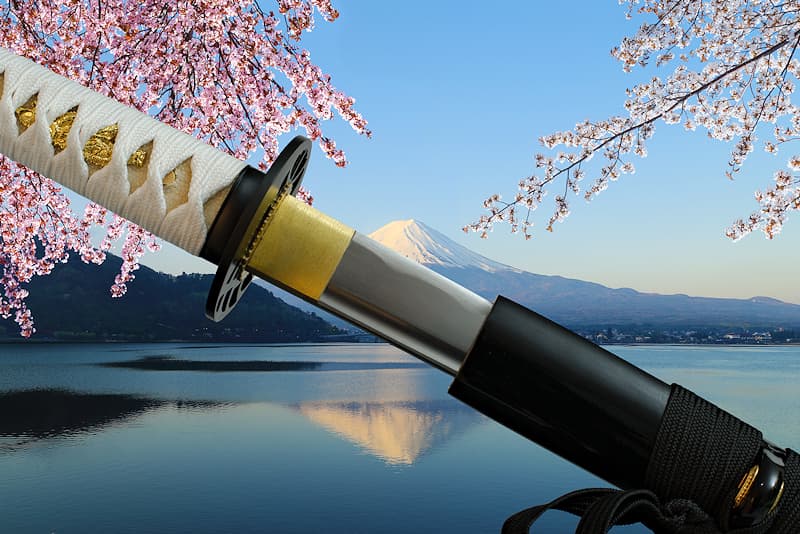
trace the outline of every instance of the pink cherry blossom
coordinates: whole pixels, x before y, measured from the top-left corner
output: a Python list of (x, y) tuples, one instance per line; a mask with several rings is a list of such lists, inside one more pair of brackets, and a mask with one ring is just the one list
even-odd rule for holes
[[(149, 114), (263, 169), (278, 155), (278, 135), (300, 128), (340, 167), (346, 164), (345, 155), (323, 131), (322, 122), (338, 115), (360, 134), (370, 135), (365, 119), (354, 109), (355, 100), (334, 87), (331, 76), (313, 63), (309, 52), (298, 45), (303, 33), (313, 29), (315, 11), (329, 22), (339, 17), (329, 0), (274, 0), (275, 11), (264, 11), (265, 2), (229, 0), (193, 0), (174, 2), (163, 0), (0, 0), (0, 46), (25, 56), (54, 71)], [(91, 203), (82, 214), (74, 213), (60, 186), (0, 156), (0, 317), (14, 319), (25, 337), (35, 332), (32, 314), (25, 302), (28, 293), (24, 286), (35, 276), (46, 275), (75, 252), (84, 262), (101, 263), (115, 242), (121, 241), (122, 266), (111, 287), (112, 297), (123, 296), (145, 252), (159, 249), (153, 235)], [(105, 236), (94, 246), (90, 232), (95, 227), (105, 227)], [(313, 199), (305, 190), (302, 197), (310, 203)]]

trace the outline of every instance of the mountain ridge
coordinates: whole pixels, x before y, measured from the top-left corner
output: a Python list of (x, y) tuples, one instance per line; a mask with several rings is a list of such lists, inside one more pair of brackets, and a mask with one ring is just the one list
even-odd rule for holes
[[(787, 303), (771, 297), (756, 296), (745, 299), (694, 296), (683, 294), (667, 295), (649, 292), (641, 292), (631, 288), (610, 288), (596, 282), (568, 278), (558, 275), (546, 275), (527, 272), (484, 257), (446, 237), (443, 245), (437, 242), (441, 233), (418, 221), (394, 221), (369, 235), (374, 239), (490, 300), (501, 294), (518, 302), (568, 327), (575, 328), (594, 326), (601, 327), (620, 325), (657, 325), (665, 327), (800, 327), (800, 305)], [(443, 248), (448, 253), (441, 255)]]
[[(176, 276), (158, 272), (141, 265), (123, 298), (112, 298), (108, 289), (121, 265), (120, 257), (109, 254), (102, 265), (87, 264), (74, 257), (47, 276), (37, 277), (29, 285), (28, 307), (33, 312), (36, 331), (30, 341), (186, 341), (223, 342), (288, 342), (317, 341), (342, 332), (314, 314), (299, 310), (281, 301), (265, 288), (251, 286), (236, 307), (224, 321), (215, 324), (204, 316), (205, 301), (214, 275), (186, 274)], [(5, 341), (17, 341), (21, 339), (15, 324), (10, 320), (0, 323), (0, 336)]]

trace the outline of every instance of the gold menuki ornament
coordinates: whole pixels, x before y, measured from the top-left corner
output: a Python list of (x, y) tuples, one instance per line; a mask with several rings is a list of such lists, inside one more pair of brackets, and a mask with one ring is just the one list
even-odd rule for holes
[(146, 159), (147, 155), (146, 151), (140, 148), (135, 151), (129, 158), (127, 164), (134, 167), (140, 168), (145, 166)]
[(118, 126), (114, 124), (102, 128), (89, 138), (83, 148), (83, 157), (87, 164), (97, 167), (102, 167), (106, 165), (110, 162), (112, 156), (114, 144), (118, 130)]
[[(106, 165), (110, 162), (112, 156), (114, 145), (119, 129), (118, 124), (113, 124), (102, 128), (89, 138), (83, 149), (84, 160), (89, 164), (98, 167), (102, 167)], [(137, 149), (128, 159), (127, 164), (136, 167), (143, 167), (146, 159), (146, 154), (142, 149)]]
[(172, 170), (163, 177), (162, 181), (162, 185), (166, 188), (171, 187), (175, 185), (177, 181), (177, 174), (175, 170)]
[(67, 136), (74, 122), (77, 112), (75, 111), (69, 111), (54, 120), (49, 127), (52, 146), (53, 146), (57, 153), (64, 150), (67, 144)]
[(15, 111), (15, 116), (19, 124), (23, 130), (29, 127), (35, 122), (36, 112), (36, 99), (32, 99), (20, 106)]
[[(88, 139), (83, 149), (83, 157), (87, 164), (97, 167), (103, 167), (110, 162), (116, 137), (118, 133), (118, 125), (114, 124), (102, 128)], [(71, 110), (55, 119), (50, 126), (50, 134), (53, 147), (59, 152), (66, 148), (68, 135), (77, 115), (77, 111)], [(143, 149), (137, 149), (129, 158), (127, 164), (136, 167), (141, 167), (145, 165), (147, 154)]]
[[(116, 137), (118, 133), (118, 125), (114, 124), (102, 128), (88, 139), (83, 149), (83, 157), (87, 164), (97, 167), (103, 167), (110, 162)], [(77, 110), (71, 110), (56, 118), (50, 125), (49, 128), (52, 145), (57, 153), (64, 150), (67, 145), (67, 138), (77, 115)], [(15, 110), (15, 115), (22, 132), (35, 122), (37, 101), (35, 96)], [(143, 167), (146, 161), (147, 153), (141, 149), (137, 149), (129, 158), (127, 164), (136, 167)]]

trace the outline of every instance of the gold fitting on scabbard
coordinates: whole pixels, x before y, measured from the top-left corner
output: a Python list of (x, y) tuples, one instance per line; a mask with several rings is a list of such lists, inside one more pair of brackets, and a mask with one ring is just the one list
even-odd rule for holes
[(261, 236), (246, 264), (247, 271), (262, 278), (274, 281), (311, 299), (318, 300), (332, 277), (354, 234), (354, 230), (334, 219), (329, 217), (294, 197), (287, 195), (280, 201), (260, 231)]
[(757, 476), (759, 471), (759, 465), (754, 465), (742, 478), (739, 484), (737, 493), (734, 499), (734, 507), (737, 508), (741, 507), (746, 497), (750, 491)]
[(737, 529), (748, 528), (762, 522), (779, 507), (785, 488), (785, 466), (787, 454), (785, 450), (777, 447), (767, 442), (763, 442), (762, 447), (752, 467), (744, 475), (739, 483), (732, 505), (727, 525), (729, 529)]

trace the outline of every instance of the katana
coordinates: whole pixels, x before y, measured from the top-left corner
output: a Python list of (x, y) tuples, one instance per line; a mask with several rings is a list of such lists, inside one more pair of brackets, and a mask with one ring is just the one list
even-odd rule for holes
[[(676, 385), (669, 385), (576, 334), (501, 296), (494, 303), (385, 247), (295, 198), (310, 156), (311, 142), (303, 137), (294, 138), (265, 173), (190, 136), (0, 48), (0, 152), (113, 211), (175, 245), (218, 266), (206, 307), (206, 315), (218, 322), (234, 308), (255, 275), (369, 331), (454, 377), (449, 393), (483, 413), (576, 464), (625, 490), (646, 489), (665, 503), (691, 499), (712, 519), (720, 533), (758, 527), (758, 532), (797, 532), (800, 473), (797, 454), (764, 441), (759, 431)], [(634, 513), (622, 514), (612, 520), (640, 520)], [(592, 515), (592, 506), (566, 506)], [(647, 524), (658, 531), (660, 523), (653, 519)], [(525, 530), (536, 513), (522, 521)]]

